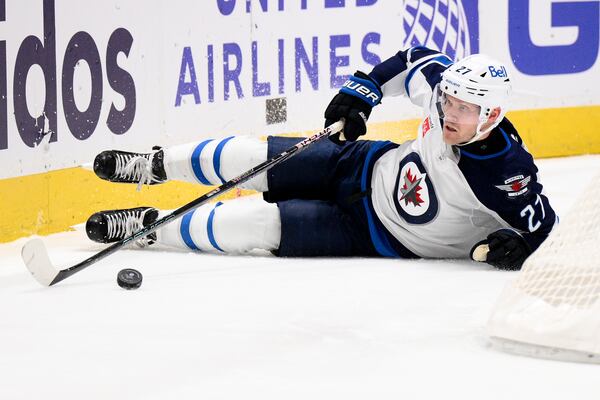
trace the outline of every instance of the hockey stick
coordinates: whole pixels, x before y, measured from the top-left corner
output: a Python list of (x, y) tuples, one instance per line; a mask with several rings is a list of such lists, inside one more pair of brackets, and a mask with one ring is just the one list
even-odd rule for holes
[(211, 191), (179, 208), (150, 224), (134, 234), (115, 243), (74, 266), (64, 269), (57, 269), (51, 262), (46, 248), (42, 240), (38, 238), (30, 240), (23, 246), (21, 254), (24, 262), (30, 272), (39, 283), (45, 286), (51, 286), (65, 279), (117, 251), (128, 244), (153, 232), (198, 207), (217, 196), (224, 193), (262, 173), (302, 151), (312, 144), (343, 129), (343, 121), (338, 121), (323, 130), (291, 147), (279, 154), (236, 177), (224, 183)]

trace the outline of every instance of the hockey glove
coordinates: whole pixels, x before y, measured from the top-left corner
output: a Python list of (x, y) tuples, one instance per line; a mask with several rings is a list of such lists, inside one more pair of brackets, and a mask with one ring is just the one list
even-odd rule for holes
[[(331, 101), (326, 110), (324, 115), (326, 120), (325, 128), (343, 118), (345, 119), (343, 134), (346, 140), (350, 141), (354, 141), (360, 136), (366, 134), (366, 123), (374, 106), (380, 103), (382, 96), (381, 87), (367, 75), (360, 71), (358, 71), (346, 81), (341, 89)], [(330, 139), (337, 144), (341, 144), (340, 134), (330, 136)]]
[[(532, 252), (531, 248), (521, 235), (510, 229), (502, 229), (488, 235), (487, 239), (480, 242), (473, 246), (470, 256), (474, 261), (483, 261), (499, 269), (506, 270), (519, 270), (526, 259)], [(480, 254), (486, 245), (488, 249), (487, 254)]]

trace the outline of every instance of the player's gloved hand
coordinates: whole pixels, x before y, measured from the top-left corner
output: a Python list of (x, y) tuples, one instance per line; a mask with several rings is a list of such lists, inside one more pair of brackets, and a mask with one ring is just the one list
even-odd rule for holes
[[(345, 119), (345, 124), (343, 132), (343, 137), (349, 141), (354, 141), (360, 136), (366, 134), (366, 123), (374, 106), (380, 103), (382, 96), (381, 87), (366, 74), (358, 70), (354, 75), (349, 78), (327, 107), (324, 115), (326, 120), (325, 128), (343, 118)], [(341, 144), (342, 140), (339, 133), (329, 137), (334, 143)]]
[(487, 239), (479, 242), (473, 246), (470, 256), (474, 260), (488, 263), (499, 269), (506, 270), (519, 270), (526, 259), (532, 252), (530, 247), (523, 237), (513, 230), (507, 229), (502, 229), (488, 235)]

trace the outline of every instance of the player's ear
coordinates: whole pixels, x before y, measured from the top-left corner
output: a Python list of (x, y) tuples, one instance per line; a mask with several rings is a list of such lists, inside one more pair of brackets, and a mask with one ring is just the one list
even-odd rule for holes
[(499, 107), (495, 107), (490, 113), (490, 114), (488, 118), (488, 122), (492, 123), (495, 122), (501, 113), (501, 108)]

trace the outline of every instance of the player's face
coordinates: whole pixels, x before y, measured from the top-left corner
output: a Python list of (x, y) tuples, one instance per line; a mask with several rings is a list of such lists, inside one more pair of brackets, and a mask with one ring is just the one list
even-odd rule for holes
[(479, 123), (480, 107), (477, 105), (463, 101), (450, 95), (444, 94), (441, 100), (441, 105), (443, 113), (443, 137), (446, 144), (453, 145), (464, 143), (470, 140), (475, 134)]

